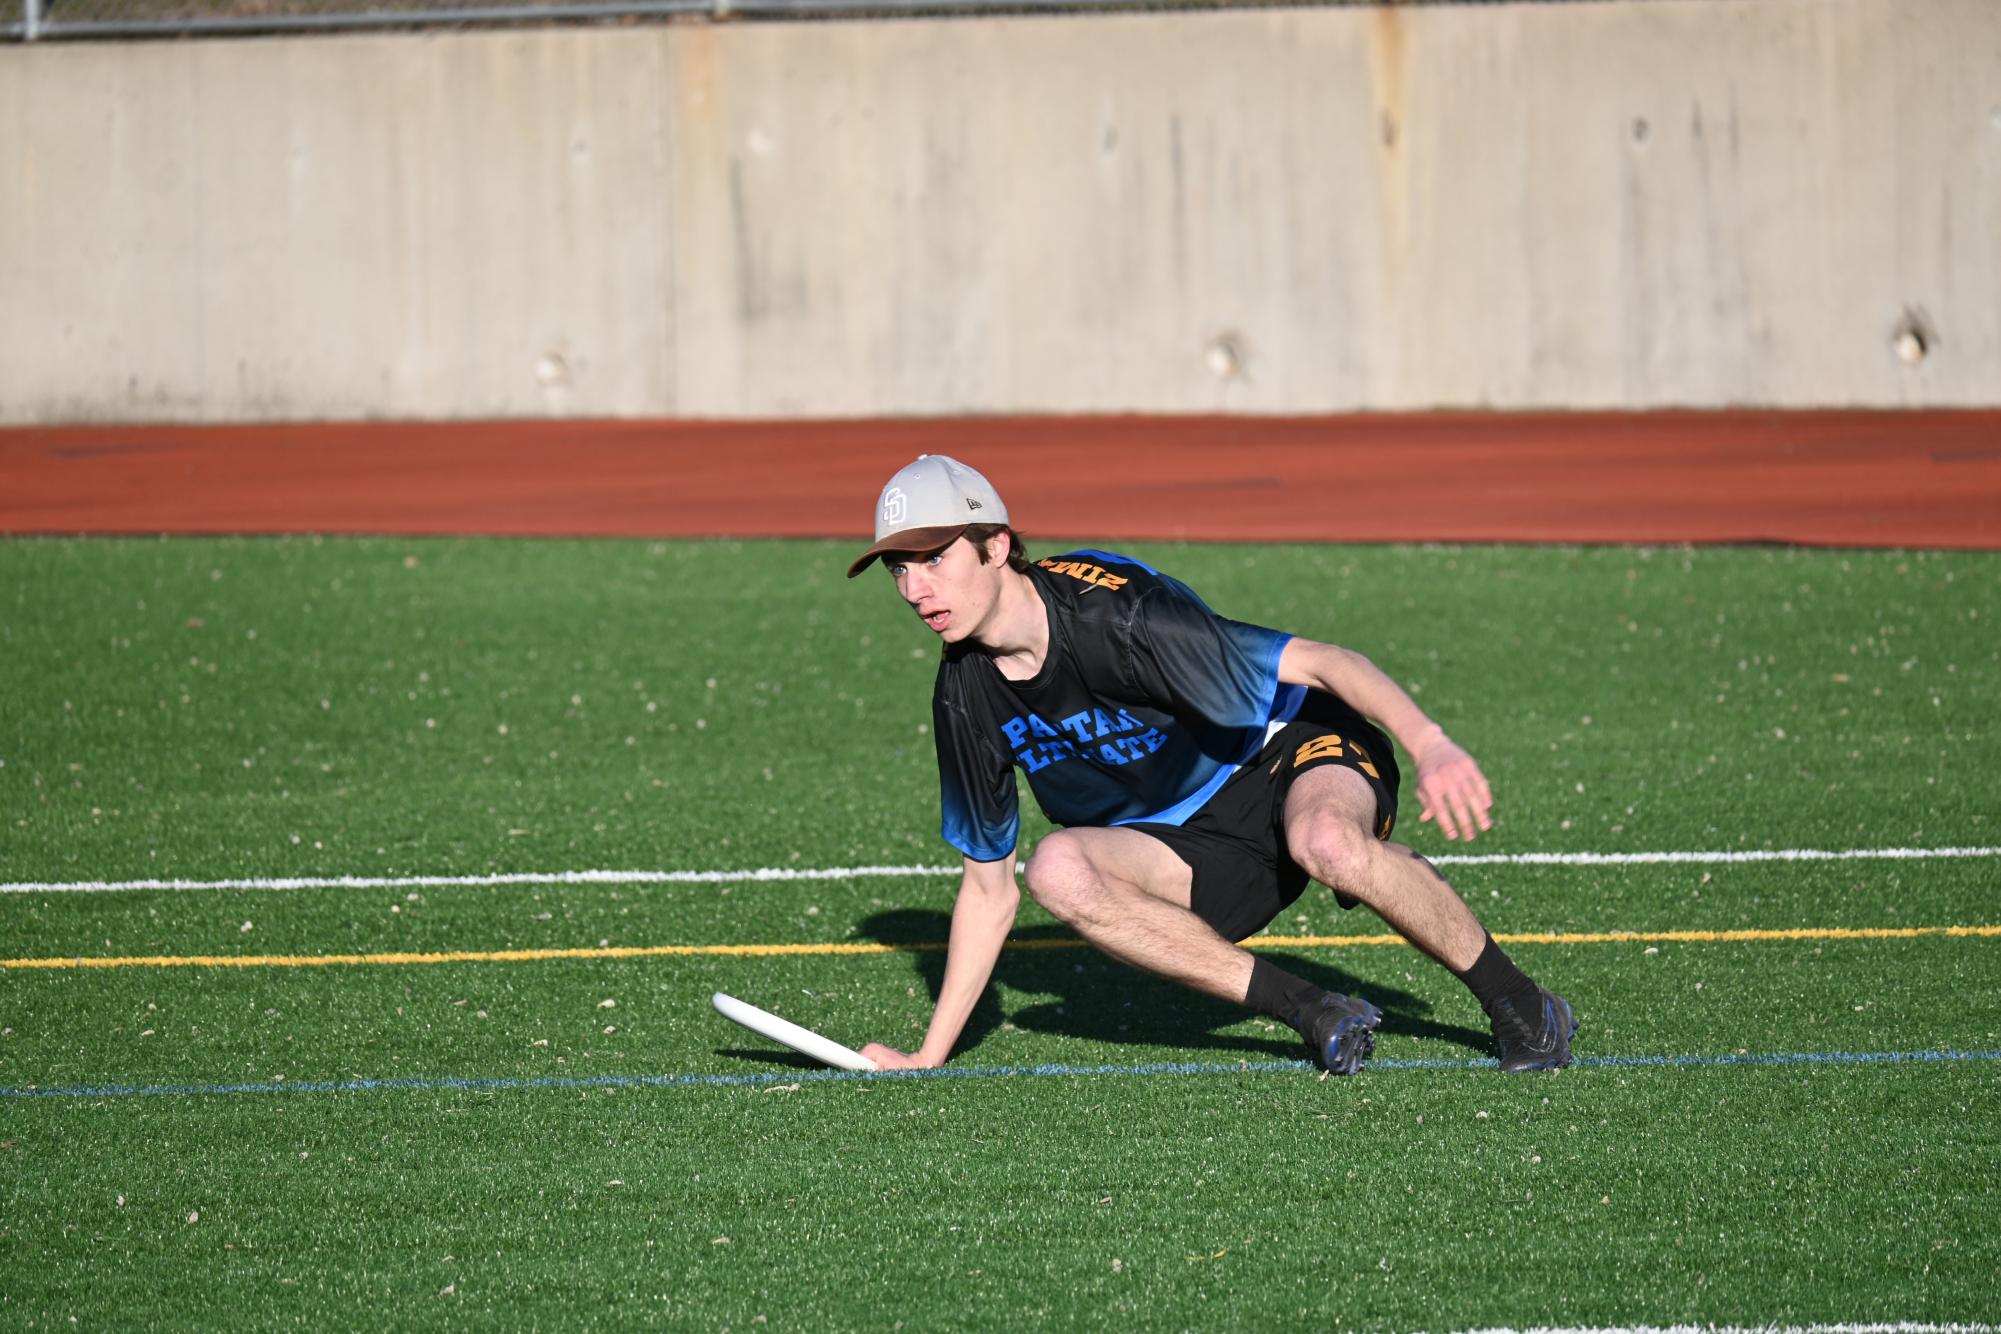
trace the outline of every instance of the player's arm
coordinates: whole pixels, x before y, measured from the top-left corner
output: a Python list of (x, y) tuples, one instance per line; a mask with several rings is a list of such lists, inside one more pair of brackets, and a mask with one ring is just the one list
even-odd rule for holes
[(1016, 856), (1012, 851), (1004, 858), (990, 863), (965, 858), (964, 873), (952, 916), (946, 967), (939, 995), (924, 1041), (916, 1052), (907, 1054), (876, 1042), (865, 1046), (861, 1052), (883, 1069), (936, 1067), (945, 1063), (988, 983), (1003, 944), (1016, 919), (1021, 894), (1015, 876)]
[(1492, 829), (1492, 798), (1488, 783), (1471, 756), (1449, 738), (1441, 726), (1426, 715), (1409, 695), (1365, 656), (1343, 647), (1294, 637), (1282, 649), (1277, 671), (1280, 681), (1334, 693), (1389, 732), (1412, 757), (1417, 767), (1417, 790), (1421, 805), (1420, 821), (1436, 820), (1447, 839), (1474, 839), (1479, 831)]

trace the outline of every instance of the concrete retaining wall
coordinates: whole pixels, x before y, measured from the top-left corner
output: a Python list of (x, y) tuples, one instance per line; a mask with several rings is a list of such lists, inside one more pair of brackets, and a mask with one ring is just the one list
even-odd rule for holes
[(1279, 413), (1438, 407), (2001, 404), (2001, 4), (1982, 0), (1616, 0), (1604, 3), (908, 22), (655, 27), (0, 48), (0, 422), (584, 415), (766, 416), (1214, 410)]

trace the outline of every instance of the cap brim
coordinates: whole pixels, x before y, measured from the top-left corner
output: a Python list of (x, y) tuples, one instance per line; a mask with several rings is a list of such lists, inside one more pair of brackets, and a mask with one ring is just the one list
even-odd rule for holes
[(886, 553), (901, 552), (916, 553), (938, 550), (949, 545), (962, 535), (970, 525), (910, 529), (891, 534), (879, 540), (850, 565), (846, 576), (851, 579), (859, 575), (870, 563)]

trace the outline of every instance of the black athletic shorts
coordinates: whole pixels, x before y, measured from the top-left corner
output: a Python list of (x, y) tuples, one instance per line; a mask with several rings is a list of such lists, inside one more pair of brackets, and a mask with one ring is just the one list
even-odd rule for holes
[[(1385, 841), (1394, 829), (1400, 778), (1392, 747), (1380, 731), (1358, 719), (1336, 725), (1303, 720), (1287, 724), (1189, 820), (1179, 826), (1150, 823), (1124, 825), (1165, 842), (1192, 870), (1192, 910), (1227, 940), (1238, 941), (1257, 933), (1300, 896), (1311, 877), (1289, 855), (1285, 842), (1284, 811), (1286, 798), (1295, 777), (1313, 768), (1334, 764), (1356, 771), (1368, 782), (1376, 797), (1375, 833)], [(1342, 908), (1351, 910), (1358, 901), (1337, 893)]]

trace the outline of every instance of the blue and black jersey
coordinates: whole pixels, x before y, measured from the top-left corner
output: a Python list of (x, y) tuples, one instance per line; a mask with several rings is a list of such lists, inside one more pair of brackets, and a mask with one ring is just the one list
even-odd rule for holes
[(1381, 736), (1339, 699), (1278, 682), (1279, 656), (1292, 635), (1219, 617), (1187, 586), (1128, 557), (1087, 549), (1044, 560), (1027, 573), (1048, 609), (1050, 636), (1046, 660), (1034, 679), (1010, 682), (976, 644), (949, 645), (937, 676), (933, 704), (945, 839), (973, 860), (996, 861), (1015, 849), (1019, 828), (1014, 767), (1022, 769), (1045, 815), (1058, 825), (1182, 824), (1261, 748), (1270, 727), (1293, 719), (1311, 698), (1314, 714), (1338, 717), (1357, 733)]

